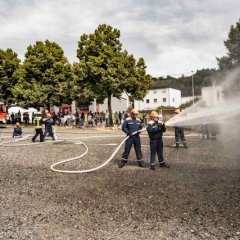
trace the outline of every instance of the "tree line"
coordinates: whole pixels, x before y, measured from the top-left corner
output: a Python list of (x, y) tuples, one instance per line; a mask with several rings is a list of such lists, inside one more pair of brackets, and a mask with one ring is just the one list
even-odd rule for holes
[[(11, 49), (4, 50), (0, 49), (0, 98), (9, 104), (16, 103), (23, 107), (31, 106), (36, 107), (45, 106), (49, 108), (51, 104), (58, 106), (65, 101), (70, 101), (80, 98), (85, 104), (89, 104), (95, 97), (99, 104), (106, 98), (108, 98), (108, 107), (110, 116), (112, 116), (111, 101), (111, 96), (119, 98), (124, 90), (131, 99), (142, 100), (146, 94), (148, 89), (158, 81), (167, 80), (161, 77), (154, 79), (145, 71), (147, 67), (143, 58), (135, 59), (133, 55), (122, 49), (122, 45), (120, 41), (120, 31), (106, 24), (102, 24), (91, 34), (83, 34), (78, 41), (77, 55), (78, 61), (71, 64), (64, 55), (62, 48), (56, 43), (48, 40), (44, 42), (38, 41), (33, 45), (28, 46), (25, 54), (25, 58), (23, 62), (18, 58), (18, 54)], [(199, 70), (194, 74), (195, 85), (202, 85), (205, 78), (217, 72), (235, 69), (240, 67), (240, 19), (236, 24), (231, 26), (228, 38), (224, 43), (227, 50), (226, 56), (217, 58), (219, 69), (207, 69)], [(189, 77), (181, 76), (175, 83), (178, 89), (182, 89), (191, 84)], [(240, 86), (240, 78), (238, 78), (230, 85), (231, 93), (233, 91), (239, 94)], [(170, 76), (166, 79), (175, 79)], [(172, 85), (168, 82), (168, 87)]]
[[(23, 107), (31, 106), (36, 107), (46, 106), (48, 108), (53, 105), (59, 106), (65, 101), (70, 101), (81, 98), (87, 105), (95, 98), (98, 103), (102, 103), (106, 97), (108, 100), (109, 115), (112, 116), (111, 99), (112, 96), (119, 98), (124, 90), (132, 99), (143, 99), (152, 83), (152, 77), (145, 72), (147, 67), (143, 58), (135, 59), (133, 55), (122, 49), (122, 45), (120, 41), (120, 31), (106, 24), (101, 24), (91, 35), (83, 34), (78, 42), (77, 55), (78, 61), (71, 64), (64, 55), (64, 51), (56, 42), (52, 42), (48, 40), (44, 42), (38, 41), (33, 45), (28, 46), (25, 54), (25, 58), (23, 62), (18, 58), (18, 54), (11, 49), (4, 50), (0, 49), (0, 98), (9, 104), (16, 103)], [(112, 124), (112, 117), (109, 122)]]

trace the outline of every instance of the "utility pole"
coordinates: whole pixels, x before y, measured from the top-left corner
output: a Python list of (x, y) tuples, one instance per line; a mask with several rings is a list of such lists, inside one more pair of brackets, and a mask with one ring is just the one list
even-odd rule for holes
[(194, 102), (195, 104), (194, 97), (195, 99), (194, 92), (194, 78), (193, 71), (191, 71), (192, 73), (192, 90), (193, 104), (193, 113), (194, 111)]

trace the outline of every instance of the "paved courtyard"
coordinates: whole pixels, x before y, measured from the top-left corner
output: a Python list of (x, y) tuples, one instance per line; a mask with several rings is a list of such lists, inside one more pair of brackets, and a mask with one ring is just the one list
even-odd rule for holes
[[(125, 138), (120, 130), (82, 129), (59, 129), (57, 131), (58, 140), (66, 140), (50, 144), (51, 140), (47, 139), (49, 143), (24, 146), (19, 144), (32, 142), (28, 140), (16, 142), (20, 146), (9, 146), (13, 143), (0, 146), (0, 213), (0, 239), (127, 239), (240, 239), (240, 156), (236, 145), (227, 144), (220, 140), (215, 141), (203, 140), (196, 134), (187, 131), (188, 149), (174, 149), (174, 143), (173, 132), (169, 131), (164, 135), (164, 156), (171, 169), (158, 169), (154, 171), (149, 170), (149, 140), (146, 132), (141, 134), (142, 148), (146, 167), (142, 169), (138, 167), (135, 158), (134, 150), (132, 149), (128, 164), (121, 169), (117, 165), (123, 151), (123, 146), (105, 168), (95, 172), (82, 174), (67, 174), (54, 172), (49, 168), (55, 162), (80, 155), (85, 151), (83, 145), (74, 143), (65, 139), (75, 139), (74, 142), (83, 141), (89, 148), (88, 154), (82, 159), (60, 165), (61, 169), (86, 169), (98, 166), (108, 159), (120, 142)], [(0, 144), (10, 140), (11, 128), (0, 129)], [(25, 128), (25, 135), (34, 133), (32, 128)]]

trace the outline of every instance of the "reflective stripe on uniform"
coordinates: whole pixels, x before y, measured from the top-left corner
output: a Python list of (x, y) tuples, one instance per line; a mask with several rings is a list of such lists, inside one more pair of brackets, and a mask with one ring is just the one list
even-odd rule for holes
[(34, 125), (36, 129), (41, 129), (42, 128), (42, 124), (40, 122), (42, 118), (40, 117), (35, 117), (34, 120)]

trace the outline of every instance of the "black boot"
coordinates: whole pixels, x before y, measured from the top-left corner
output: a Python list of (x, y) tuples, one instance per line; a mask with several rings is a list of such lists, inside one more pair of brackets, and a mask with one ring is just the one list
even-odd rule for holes
[(161, 168), (165, 167), (166, 168), (170, 168), (169, 164), (168, 166), (165, 162), (161, 163), (160, 162), (160, 166)]
[(144, 164), (143, 161), (139, 161), (138, 163), (139, 167), (144, 168)]
[(155, 170), (155, 166), (153, 165), (151, 165), (150, 168), (150, 170)]
[(118, 166), (120, 168), (124, 167), (125, 166), (125, 162), (123, 162), (121, 161)]
[(179, 148), (179, 143), (176, 143), (176, 148)]

